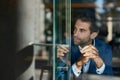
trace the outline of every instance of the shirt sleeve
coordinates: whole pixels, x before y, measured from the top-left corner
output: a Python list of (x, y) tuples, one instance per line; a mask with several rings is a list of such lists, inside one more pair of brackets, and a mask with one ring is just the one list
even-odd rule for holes
[(75, 63), (72, 65), (73, 74), (74, 73), (77, 78), (81, 73), (81, 69), (78, 69)]
[(98, 74), (102, 74), (104, 72), (105, 68), (105, 64), (104, 64), (98, 69), (97, 67), (96, 72)]

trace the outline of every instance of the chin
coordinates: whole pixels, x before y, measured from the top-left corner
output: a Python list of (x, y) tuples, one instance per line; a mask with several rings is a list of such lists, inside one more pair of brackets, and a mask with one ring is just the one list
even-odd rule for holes
[(79, 45), (79, 43), (75, 42), (74, 43), (75, 45)]

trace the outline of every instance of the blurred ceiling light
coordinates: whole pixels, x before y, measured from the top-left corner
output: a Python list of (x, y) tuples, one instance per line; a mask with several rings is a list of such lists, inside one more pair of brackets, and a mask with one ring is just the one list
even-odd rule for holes
[(112, 2), (106, 5), (105, 6), (105, 7), (107, 10), (108, 11), (112, 10), (110, 9), (114, 7), (114, 3)]
[(96, 4), (97, 7), (103, 7), (103, 5), (104, 1), (102, 0), (96, 0), (95, 4)]
[(99, 20), (101, 20), (101, 16), (100, 15), (96, 13), (96, 18)]
[(96, 3), (97, 8), (98, 9), (96, 9), (98, 13), (105, 13), (105, 11), (103, 7), (104, 0), (96, 0), (95, 5)]
[(116, 10), (119, 11), (120, 11), (120, 7), (116, 7)]
[(114, 3), (110, 2), (112, 3), (110, 3), (106, 6), (109, 8), (113, 8), (114, 7)]
[(48, 9), (46, 9), (46, 19), (48, 19), (51, 23), (52, 21), (51, 17), (52, 15), (52, 14), (50, 10)]
[(100, 13), (105, 13), (106, 11), (102, 8), (97, 8), (97, 12)]
[(99, 27), (101, 27), (101, 23), (100, 22), (96, 22), (96, 25)]

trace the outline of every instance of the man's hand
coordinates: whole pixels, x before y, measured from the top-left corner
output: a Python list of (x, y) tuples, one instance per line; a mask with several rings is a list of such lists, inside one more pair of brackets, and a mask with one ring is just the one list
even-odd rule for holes
[(58, 45), (57, 48), (57, 57), (61, 59), (62, 61), (63, 59), (65, 54), (67, 54), (69, 52), (68, 45)]
[(82, 53), (79, 59), (76, 63), (77, 68), (81, 69), (83, 64), (84, 64), (90, 59), (88, 57), (84, 57)]
[(92, 59), (97, 58), (99, 56), (98, 51), (94, 46), (90, 45), (86, 46), (81, 50), (81, 54), (82, 53), (84, 57), (88, 57)]
[(93, 59), (95, 61), (97, 68), (99, 68), (103, 65), (103, 61), (100, 57), (97, 49), (92, 45), (87, 45), (89, 46), (85, 46), (81, 51), (81, 52), (83, 55), (83, 57), (85, 57), (89, 59)]

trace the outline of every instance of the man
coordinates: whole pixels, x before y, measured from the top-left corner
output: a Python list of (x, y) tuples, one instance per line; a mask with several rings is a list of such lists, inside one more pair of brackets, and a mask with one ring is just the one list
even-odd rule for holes
[[(72, 73), (77, 77), (81, 75), (79, 74), (86, 73), (96, 74), (107, 75), (112, 75), (112, 54), (111, 47), (102, 41), (96, 38), (98, 36), (99, 30), (95, 24), (96, 19), (95, 18), (93, 13), (89, 11), (89, 12), (84, 11), (78, 14), (80, 15), (76, 18), (74, 28), (73, 37), (71, 41), (71, 65)], [(65, 66), (66, 63), (63, 60), (65, 54), (69, 52), (69, 49), (67, 47), (60, 45), (62, 46), (58, 46), (57, 51), (57, 57), (60, 58), (60, 61), (58, 65), (62, 67)], [(65, 72), (61, 70), (60, 72), (59, 70), (57, 71), (58, 75), (58, 80), (61, 80), (61, 76), (66, 73)]]

